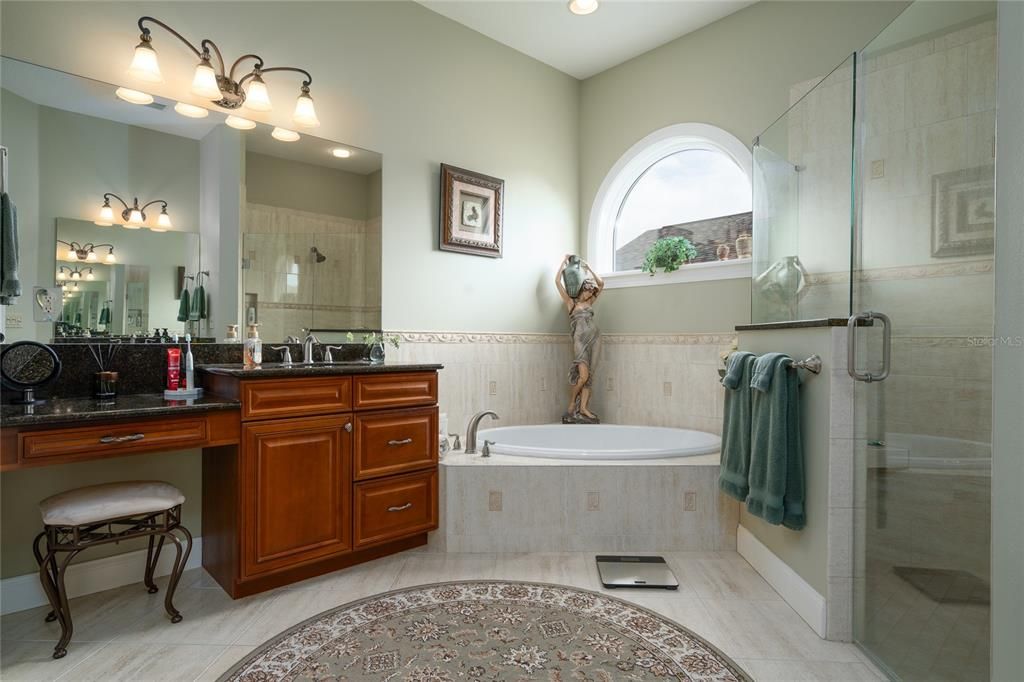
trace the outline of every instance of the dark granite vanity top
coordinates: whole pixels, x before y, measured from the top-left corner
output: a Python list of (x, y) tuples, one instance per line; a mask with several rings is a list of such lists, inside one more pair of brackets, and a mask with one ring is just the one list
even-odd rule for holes
[(240, 401), (209, 395), (195, 400), (179, 401), (166, 401), (161, 394), (138, 394), (134, 395), (120, 395), (114, 404), (102, 404), (92, 398), (55, 398), (34, 406), (3, 404), (0, 408), (0, 421), (4, 427), (25, 426), (47, 426), (54, 424), (169, 416), (214, 410), (239, 409)]
[(388, 362), (377, 364), (361, 361), (331, 363), (321, 363), (309, 365), (298, 364), (286, 365), (278, 363), (264, 363), (259, 369), (246, 369), (240, 364), (217, 364), (199, 365), (195, 368), (198, 372), (244, 379), (265, 378), (281, 378), (361, 374), (374, 374), (400, 372), (433, 371), (442, 369), (444, 365), (428, 363), (414, 363)]

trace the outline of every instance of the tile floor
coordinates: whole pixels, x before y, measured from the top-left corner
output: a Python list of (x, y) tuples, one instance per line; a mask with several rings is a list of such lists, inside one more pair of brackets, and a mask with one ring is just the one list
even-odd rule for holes
[[(59, 627), (43, 620), (47, 608), (39, 608), (5, 616), (0, 623), (0, 680), (132, 680), (213, 680), (257, 645), (290, 626), (334, 606), (399, 587), (460, 579), (503, 579), (548, 582), (601, 590), (592, 553), (496, 554), (443, 554), (414, 550), (233, 602), (200, 568), (186, 573), (175, 600), (186, 619), (173, 626), (163, 613), (161, 593), (149, 596), (140, 584), (73, 599), (75, 635), (66, 658), (55, 661), (50, 658)], [(878, 680), (883, 678), (853, 645), (821, 640), (736, 552), (678, 552), (665, 554), (682, 584), (677, 592), (613, 591), (614, 595), (662, 613), (705, 637), (744, 667), (756, 680)]]

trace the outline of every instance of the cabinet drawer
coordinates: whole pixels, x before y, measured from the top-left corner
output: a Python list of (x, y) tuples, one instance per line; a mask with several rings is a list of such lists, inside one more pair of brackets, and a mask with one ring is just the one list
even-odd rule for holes
[(197, 447), (203, 445), (207, 438), (207, 422), (205, 418), (147, 421), (130, 424), (102, 425), (78, 428), (58, 429), (36, 432), (25, 432), (20, 434), (21, 461), (35, 461), (50, 458), (85, 456), (130, 454), (134, 452)]
[(438, 416), (436, 407), (355, 415), (354, 474), (357, 480), (410, 471), (436, 465), (438, 452)]
[(355, 484), (355, 546), (360, 547), (374, 544), (436, 529), (438, 525), (437, 494), (437, 470)]
[(437, 372), (417, 372), (410, 373), (369, 376), (358, 376), (355, 380), (354, 400), (356, 409), (375, 409), (397, 407), (408, 407), (424, 405), (434, 405), (437, 401)]
[(308, 416), (347, 411), (351, 409), (351, 377), (320, 377), (271, 380), (245, 381), (242, 385), (242, 420), (261, 419), (294, 416)]

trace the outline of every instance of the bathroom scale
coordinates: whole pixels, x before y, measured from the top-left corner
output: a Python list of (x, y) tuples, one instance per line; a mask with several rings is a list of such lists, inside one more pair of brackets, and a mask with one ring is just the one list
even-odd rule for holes
[(625, 556), (597, 555), (596, 560), (602, 585), (608, 589), (625, 588), (644, 588), (678, 590), (679, 583), (663, 557), (657, 556)]

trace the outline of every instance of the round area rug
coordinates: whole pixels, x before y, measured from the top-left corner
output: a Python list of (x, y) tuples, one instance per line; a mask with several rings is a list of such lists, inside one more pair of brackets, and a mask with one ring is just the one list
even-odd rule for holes
[(266, 642), (221, 677), (221, 681), (264, 682), (283, 680), (387, 680), (391, 682), (444, 682), (460, 680), (516, 681), (525, 680), (611, 682), (621, 680), (723, 680), (748, 682), (751, 678), (735, 663), (702, 638), (682, 626), (642, 607), (598, 593), (552, 584), (496, 581), (468, 581), (425, 585), (398, 590), (349, 603), (313, 617)]

